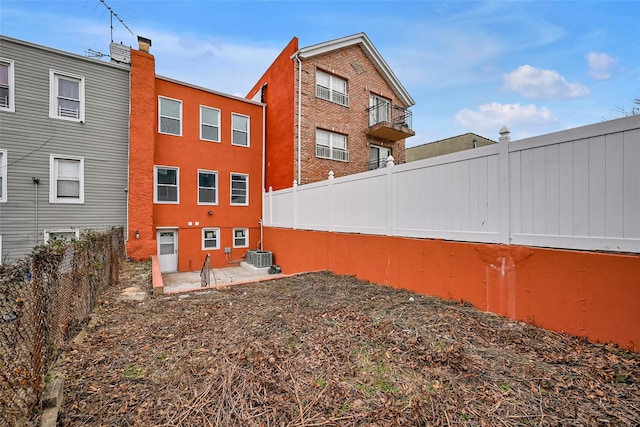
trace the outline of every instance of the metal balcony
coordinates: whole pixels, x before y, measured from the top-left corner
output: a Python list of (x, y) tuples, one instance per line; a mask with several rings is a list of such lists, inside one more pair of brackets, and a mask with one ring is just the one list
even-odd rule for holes
[(411, 129), (412, 125), (412, 112), (400, 106), (391, 106), (386, 103), (381, 103), (367, 109), (369, 120), (369, 126), (366, 132), (367, 135), (383, 139), (388, 141), (395, 142), (415, 135), (415, 132)]

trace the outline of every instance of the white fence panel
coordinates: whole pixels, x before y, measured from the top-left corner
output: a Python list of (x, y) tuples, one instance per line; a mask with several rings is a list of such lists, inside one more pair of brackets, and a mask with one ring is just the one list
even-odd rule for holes
[(495, 145), (329, 180), (265, 194), (265, 225), (322, 230), (416, 237), (426, 237), (465, 241), (504, 243), (573, 249), (604, 250), (640, 253), (640, 115), (512, 142), (508, 142), (508, 133)]
[(285, 189), (275, 192), (271, 192), (266, 196), (271, 197), (271, 221), (270, 225), (277, 227), (294, 227), (295, 211), (294, 194), (292, 189)]
[(329, 220), (332, 215), (330, 189), (326, 182), (322, 182), (296, 187), (297, 217), (296, 228), (303, 229), (321, 230), (325, 231), (331, 229)]
[(617, 120), (514, 142), (510, 146), (511, 243), (577, 249), (640, 252), (640, 155), (640, 117)]
[(423, 237), (427, 236), (460, 240), (466, 235), (470, 240), (492, 242), (497, 241), (499, 229), (499, 189), (498, 146), (489, 146), (479, 149), (440, 157), (436, 160), (430, 159), (396, 166), (394, 172), (393, 194), (396, 211), (392, 234), (402, 236)]
[(343, 177), (334, 179), (332, 187), (334, 198), (334, 231), (355, 232), (371, 234), (385, 234), (387, 227), (387, 208), (388, 204), (387, 183), (387, 170), (383, 168), (370, 172)]

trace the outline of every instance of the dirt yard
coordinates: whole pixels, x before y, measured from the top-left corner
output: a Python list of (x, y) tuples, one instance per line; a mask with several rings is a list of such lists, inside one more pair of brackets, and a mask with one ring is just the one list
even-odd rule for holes
[(101, 298), (97, 323), (84, 342), (70, 350), (62, 366), (66, 379), (60, 426), (452, 426), (638, 426), (640, 418), (640, 355), (552, 332), (476, 310), (470, 305), (436, 299), (328, 273), (314, 273), (260, 283), (135, 301), (120, 300), (122, 289), (136, 285), (149, 289), (148, 264), (126, 264), (120, 286)]

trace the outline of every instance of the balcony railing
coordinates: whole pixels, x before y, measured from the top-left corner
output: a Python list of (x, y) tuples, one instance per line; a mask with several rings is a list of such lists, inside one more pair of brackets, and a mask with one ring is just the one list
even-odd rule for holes
[(370, 107), (367, 110), (369, 118), (369, 126), (373, 126), (380, 123), (388, 123), (399, 126), (405, 127), (411, 129), (412, 127), (412, 112), (402, 107), (395, 105), (392, 108), (389, 104), (381, 103), (380, 104)]
[(348, 94), (330, 89), (320, 85), (316, 85), (316, 96), (323, 99), (346, 106), (348, 106)]
[(369, 128), (367, 132), (369, 135), (378, 137), (392, 141), (397, 141), (415, 135), (415, 133), (412, 129), (412, 112), (402, 107), (396, 105), (392, 106), (387, 103), (380, 103), (367, 109), (369, 120)]
[(318, 144), (316, 146), (316, 157), (334, 160), (346, 162), (350, 161), (349, 160), (349, 154), (348, 150), (331, 147)]

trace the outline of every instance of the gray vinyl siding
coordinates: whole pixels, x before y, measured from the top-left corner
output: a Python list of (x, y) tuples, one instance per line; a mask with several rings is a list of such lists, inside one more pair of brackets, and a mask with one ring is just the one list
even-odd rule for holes
[[(0, 150), (7, 150), (7, 203), (0, 203), (0, 234), (2, 238), (2, 257), (10, 259), (20, 258), (44, 241), (44, 230), (60, 229), (101, 230), (116, 226), (126, 226), (127, 211), (129, 117), (129, 68), (0, 36), (0, 57), (14, 61), (15, 89), (15, 112), (0, 111)], [(81, 123), (49, 117), (49, 85), (50, 69), (84, 76), (85, 96), (85, 122)], [(50, 170), (50, 158), (53, 155), (84, 157), (84, 204), (58, 204), (49, 202)], [(36, 186), (32, 181), (32, 176), (40, 179), (37, 189), (37, 230), (36, 225)]]

